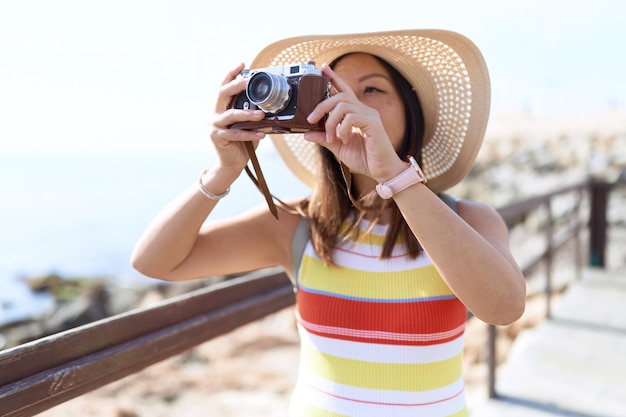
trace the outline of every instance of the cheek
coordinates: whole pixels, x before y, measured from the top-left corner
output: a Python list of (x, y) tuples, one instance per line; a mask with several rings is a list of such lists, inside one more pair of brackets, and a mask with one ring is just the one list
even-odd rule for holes
[(403, 108), (396, 106), (390, 105), (381, 108), (379, 111), (384, 127), (395, 149), (399, 149), (405, 134), (406, 122), (405, 116)]

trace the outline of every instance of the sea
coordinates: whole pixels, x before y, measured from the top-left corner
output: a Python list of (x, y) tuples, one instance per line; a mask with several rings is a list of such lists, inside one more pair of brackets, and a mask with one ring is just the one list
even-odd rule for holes
[[(152, 153), (13, 154), (0, 156), (0, 325), (47, 314), (55, 305), (50, 295), (32, 293), (26, 284), (25, 279), (53, 273), (66, 277), (108, 278), (117, 285), (126, 286), (146, 285), (156, 281), (140, 274), (131, 267), (130, 258), (133, 246), (150, 221), (168, 201), (196, 182), (202, 170), (214, 163), (215, 157), (206, 151), (183, 151)], [(309, 189), (293, 176), (273, 148), (258, 151), (259, 161), (271, 192), (280, 199), (308, 195)], [(219, 202), (211, 216), (215, 219), (229, 217), (266, 202), (244, 171), (231, 188), (230, 194)]]

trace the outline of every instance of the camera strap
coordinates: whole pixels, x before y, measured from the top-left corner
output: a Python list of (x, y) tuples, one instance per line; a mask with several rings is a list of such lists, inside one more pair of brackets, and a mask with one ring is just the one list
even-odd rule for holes
[(248, 166), (245, 167), (247, 173), (254, 183), (264, 196), (268, 206), (271, 212), (276, 219), (278, 219), (278, 215), (277, 208), (274, 202), (272, 194), (270, 192), (259, 164), (253, 144), (251, 141), (246, 141), (245, 143), (256, 177), (253, 175)]

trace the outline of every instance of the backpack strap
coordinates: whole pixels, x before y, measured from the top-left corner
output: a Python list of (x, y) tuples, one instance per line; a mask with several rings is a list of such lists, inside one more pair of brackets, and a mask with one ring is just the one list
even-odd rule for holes
[(456, 213), (458, 213), (458, 200), (455, 196), (445, 193), (440, 193), (438, 195), (441, 200)]
[(294, 292), (298, 286), (298, 273), (306, 245), (310, 238), (310, 228), (309, 221), (302, 217), (299, 221), (291, 243), (291, 273), (295, 280), (294, 287)]

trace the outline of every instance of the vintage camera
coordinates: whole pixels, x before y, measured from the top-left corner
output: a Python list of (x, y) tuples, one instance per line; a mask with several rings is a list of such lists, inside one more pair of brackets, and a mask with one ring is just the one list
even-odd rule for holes
[(325, 118), (314, 124), (309, 124), (306, 119), (316, 105), (330, 96), (330, 80), (316, 67), (314, 62), (302, 62), (304, 63), (252, 70), (247, 69), (242, 72), (242, 76), (248, 79), (246, 90), (234, 98), (230, 108), (243, 109), (261, 109), (267, 114), (262, 121), (248, 122), (239, 122), (230, 126), (231, 128), (249, 130), (258, 130), (270, 133), (300, 133), (314, 130), (319, 131), (324, 131)]

